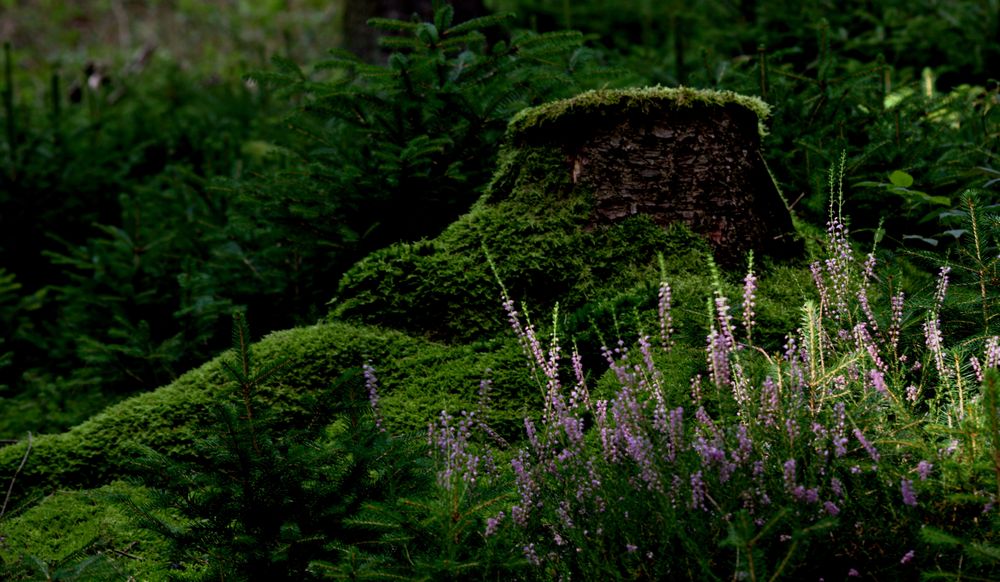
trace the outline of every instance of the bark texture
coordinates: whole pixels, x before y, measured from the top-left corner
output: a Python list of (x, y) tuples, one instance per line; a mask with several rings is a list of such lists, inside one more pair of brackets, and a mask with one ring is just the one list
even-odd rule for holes
[(709, 241), (719, 262), (730, 267), (743, 263), (749, 250), (777, 257), (789, 257), (801, 252), (801, 245), (794, 241), (792, 219), (769, 173), (760, 152), (759, 113), (738, 102), (698, 101), (697, 92), (675, 93), (665, 89), (660, 97), (648, 92), (633, 98), (626, 94), (590, 102), (584, 97), (579, 106), (563, 106), (556, 114), (525, 124), (512, 135), (513, 142), (558, 147), (565, 156), (565, 172), (569, 172), (574, 186), (593, 193), (593, 210), (588, 228), (609, 224), (635, 214), (646, 214), (663, 226), (680, 221)]

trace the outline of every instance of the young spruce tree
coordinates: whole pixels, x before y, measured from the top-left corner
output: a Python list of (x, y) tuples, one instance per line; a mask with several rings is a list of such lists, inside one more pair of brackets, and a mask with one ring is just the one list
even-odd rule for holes
[(232, 356), (223, 363), (232, 381), (232, 397), (218, 404), (216, 422), (206, 430), (191, 459), (179, 460), (147, 448), (139, 460), (143, 484), (152, 490), (154, 501), (150, 507), (123, 498), (143, 525), (163, 535), (170, 543), (178, 580), (309, 580), (309, 562), (339, 554), (338, 549), (356, 541), (343, 526), (344, 519), (358, 512), (363, 501), (391, 497), (421, 484), (410, 442), (390, 438), (372, 421), (367, 399), (356, 398), (359, 373), (348, 373), (331, 389), (331, 400), (340, 400), (339, 405), (319, 401), (313, 408), (325, 429), (284, 429), (276, 415), (269, 414), (259, 391), (286, 362), (254, 363), (246, 317), (234, 315)]

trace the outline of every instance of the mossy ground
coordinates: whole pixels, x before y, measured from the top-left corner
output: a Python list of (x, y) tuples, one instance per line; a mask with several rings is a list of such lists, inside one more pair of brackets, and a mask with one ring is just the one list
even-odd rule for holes
[(109, 578), (144, 580), (168, 578), (170, 565), (166, 546), (156, 534), (140, 527), (127, 508), (114, 499), (120, 496), (128, 496), (141, 504), (146, 492), (140, 487), (117, 481), (93, 490), (77, 491), (59, 491), (47, 496), (23, 513), (4, 522), (2, 529), (3, 535), (0, 545), (0, 563), (8, 567), (7, 575), (26, 575), (33, 579), (72, 579), (85, 580), (103, 575)]

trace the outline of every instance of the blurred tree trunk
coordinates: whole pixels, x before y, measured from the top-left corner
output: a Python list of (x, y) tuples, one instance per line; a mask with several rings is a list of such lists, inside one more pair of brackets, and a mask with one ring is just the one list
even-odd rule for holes
[[(433, 0), (343, 0), (344, 18), (344, 30), (345, 48), (369, 62), (383, 62), (389, 54), (380, 48), (378, 42), (380, 33), (365, 24), (370, 18), (379, 17), (409, 20), (413, 14), (417, 14), (425, 21), (433, 20)], [(457, 23), (490, 13), (481, 0), (450, 0), (455, 12), (453, 23)]]

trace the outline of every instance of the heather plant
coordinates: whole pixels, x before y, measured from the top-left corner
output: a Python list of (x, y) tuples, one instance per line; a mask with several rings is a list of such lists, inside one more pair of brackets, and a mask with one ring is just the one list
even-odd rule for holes
[[(971, 552), (989, 556), (993, 530), (969, 512), (970, 504), (991, 515), (996, 495), (996, 405), (987, 381), (997, 363), (997, 338), (989, 339), (973, 361), (963, 349), (946, 347), (938, 318), (947, 296), (949, 269), (942, 269), (928, 305), (908, 309), (903, 291), (875, 293), (880, 280), (875, 253), (856, 253), (838, 203), (831, 206), (823, 257), (812, 265), (816, 297), (803, 305), (801, 327), (788, 335), (784, 349), (771, 353), (751, 342), (756, 277), (751, 266), (744, 282), (742, 330), (718, 283), (709, 304), (704, 371), (691, 379), (689, 394), (679, 396), (662, 388), (670, 370), (657, 365), (662, 353), (671, 349), (670, 282), (661, 283), (658, 334), (641, 333), (636, 344), (605, 347), (603, 356), (616, 391), (608, 398), (595, 397), (578, 353), (563, 357), (555, 324), (548, 342), (525, 320), (505, 291), (502, 303), (545, 397), (541, 415), (525, 419), (526, 443), (510, 461), (518, 498), (491, 519), (485, 534), (516, 535), (522, 554), (540, 578), (569, 577), (588, 579), (777, 579), (783, 577), (868, 575), (876, 572), (898, 578), (960, 565), (960, 542), (948, 542), (955, 529), (968, 528), (983, 537)], [(902, 340), (905, 320), (922, 319), (921, 342)], [(989, 575), (995, 562), (981, 560), (963, 570), (964, 575)], [(825, 555), (809, 551), (811, 544), (834, 549)], [(936, 554), (927, 543), (953, 547)], [(839, 188), (840, 178), (831, 174), (831, 185)]]
[[(426, 579), (431, 580), (461, 580), (509, 577), (525, 566), (524, 559), (496, 529), (503, 516), (502, 510), (514, 495), (508, 479), (500, 469), (493, 450), (476, 441), (476, 435), (487, 434), (503, 447), (507, 444), (476, 413), (466, 412), (457, 418), (443, 410), (436, 421), (429, 424), (426, 454), (427, 470), (434, 472), (431, 486), (397, 498), (366, 504), (359, 513), (344, 522), (347, 527), (361, 532), (365, 542), (343, 547), (341, 560), (336, 563), (316, 562), (311, 569), (325, 578), (339, 579), (365, 577)], [(376, 385), (370, 380), (371, 393), (375, 395)]]

